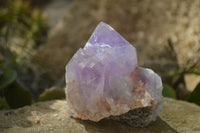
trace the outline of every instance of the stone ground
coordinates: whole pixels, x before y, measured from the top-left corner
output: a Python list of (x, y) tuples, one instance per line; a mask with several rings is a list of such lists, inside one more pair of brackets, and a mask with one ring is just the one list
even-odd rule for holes
[(39, 132), (44, 133), (44, 132), (73, 133), (174, 133), (178, 132), (185, 133), (200, 133), (200, 107), (196, 105), (182, 101), (172, 99), (164, 98), (164, 105), (156, 121), (152, 123), (147, 127), (143, 128), (136, 128), (111, 120), (103, 120), (97, 123), (89, 121), (84, 121), (71, 118), (66, 112), (66, 107), (67, 105), (65, 100), (59, 100), (44, 102), (35, 103), (35, 104), (14, 110), (0, 111), (0, 132), (5, 133), (18, 133), (22, 132), (31, 133)]

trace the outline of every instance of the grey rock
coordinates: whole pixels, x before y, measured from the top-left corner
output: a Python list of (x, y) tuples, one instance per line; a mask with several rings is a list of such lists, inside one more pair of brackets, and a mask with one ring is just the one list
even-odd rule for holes
[(200, 132), (200, 107), (194, 104), (189, 103), (182, 101), (172, 99), (164, 98), (164, 105), (156, 121), (151, 123), (150, 125), (144, 128), (135, 128), (123, 123), (118, 122), (113, 120), (105, 119), (99, 122), (85, 121), (71, 118), (66, 112), (67, 105), (65, 100), (56, 100), (52, 101), (35, 103), (35, 104), (14, 110), (10, 110), (0, 111), (0, 132), (11, 133), (15, 133), (24, 132), (28, 133), (37, 132), (44, 132), (73, 133), (168, 133), (185, 132), (189, 133), (194, 132)]

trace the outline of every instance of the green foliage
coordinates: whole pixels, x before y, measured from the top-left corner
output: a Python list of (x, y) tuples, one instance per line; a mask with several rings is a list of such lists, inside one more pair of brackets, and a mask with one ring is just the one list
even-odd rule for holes
[(39, 11), (41, 10), (35, 9), (32, 14), (32, 16), (30, 24), (31, 25), (29, 31), (28, 29), (27, 34), (29, 39), (33, 39), (34, 40), (36, 45), (39, 45), (45, 41), (45, 37), (47, 36), (45, 36), (47, 33), (47, 22), (45, 21), (44, 20), (41, 12)]
[(197, 104), (200, 105), (200, 83), (198, 83), (198, 84), (190, 95), (188, 99), (189, 102), (192, 102)]
[(168, 75), (172, 77), (180, 75), (189, 74), (200, 75), (200, 71), (196, 70), (190, 70), (184, 71), (186, 70), (182, 70), (178, 71), (172, 72)]
[(162, 92), (164, 97), (175, 98), (176, 98), (176, 94), (173, 88), (168, 85), (164, 84), (163, 85), (163, 91)]
[[(31, 69), (26, 66), (31, 66), (31, 59), (35, 53), (35, 49), (41, 44), (44, 43), (47, 31), (47, 21), (43, 19), (42, 12), (38, 9), (33, 9), (28, 5), (30, 4), (21, 0), (8, 0), (6, 4), (0, 8), (0, 97), (0, 109), (7, 108), (6, 103), (8, 103), (11, 108), (16, 108), (31, 104), (31, 97), (30, 92), (17, 82), (19, 79), (19, 74), (22, 70)], [(23, 69), (20, 68), (23, 67)]]
[(30, 4), (21, 0), (15, 0), (13, 1), (9, 0), (4, 8), (0, 8), (0, 39), (6, 42), (7, 47), (10, 51), (16, 55), (16, 62), (20, 62), (27, 61), (23, 59), (29, 59), (29, 57), (33, 56), (34, 52), (34, 48), (35, 48), (41, 44), (44, 43), (45, 38), (47, 34), (47, 29), (48, 29), (47, 25), (47, 21), (43, 19), (43, 15), (39, 9), (33, 9), (28, 5)]
[(2, 71), (3, 69), (3, 74), (1, 75), (0, 80), (0, 91), (9, 86), (12, 82), (16, 80), (17, 75), (16, 71), (13, 70), (9, 68), (4, 68), (4, 69), (1, 68)]
[[(188, 98), (187, 101), (195, 103), (198, 105), (200, 105), (200, 81), (191, 93)], [(175, 76), (189, 74), (193, 74), (199, 76), (200, 76), (200, 71), (191, 69), (187, 69), (189, 70), (182, 70), (175, 72), (170, 73), (170, 76)]]
[(36, 37), (36, 39), (39, 39), (42, 32), (45, 33), (47, 33), (43, 31), (47, 30), (47, 20), (46, 22), (43, 18), (42, 12), (38, 9), (34, 8), (33, 10), (29, 5), (30, 4), (21, 0), (15, 0), (13, 1), (9, 0), (6, 6), (5, 7), (0, 9), (0, 27), (2, 35), (6, 35), (7, 31), (7, 30), (11, 28), (13, 36), (14, 35), (21, 36), (22, 34), (24, 38), (29, 37), (35, 41), (32, 37)]
[(15, 82), (13, 83), (7, 88), (6, 87), (5, 93), (5, 97), (8, 103), (11, 108), (17, 108), (22, 107), (26, 105), (30, 105), (32, 100), (31, 101), (31, 96), (29, 91), (23, 88), (19, 83)]
[(38, 101), (47, 101), (57, 99), (61, 99), (65, 98), (65, 91), (64, 93), (63, 89), (56, 87), (54, 87), (48, 90), (45, 90), (39, 97)]
[(174, 77), (182, 74), (184, 72), (180, 71), (174, 71), (176, 72), (172, 72), (168, 75), (171, 77)]
[(0, 110), (3, 109), (9, 109), (10, 108), (5, 98), (0, 97)]
[[(17, 75), (16, 71), (10, 68), (5, 68), (1, 67), (1, 69), (3, 72), (1, 76), (0, 77), (0, 92), (3, 92), (5, 98), (1, 98), (0, 103), (0, 109), (5, 109), (8, 107), (6, 106), (7, 104), (12, 108), (16, 108), (31, 104), (31, 96), (29, 91), (24, 88), (16, 81)], [(5, 100), (6, 98), (6, 102)]]
[(190, 71), (190, 75), (191, 74), (199, 75), (200, 77), (200, 71), (194, 70)]

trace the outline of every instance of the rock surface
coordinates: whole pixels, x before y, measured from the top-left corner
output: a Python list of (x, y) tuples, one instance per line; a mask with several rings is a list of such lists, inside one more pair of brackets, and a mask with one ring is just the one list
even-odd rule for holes
[(103, 120), (97, 123), (89, 121), (76, 120), (70, 117), (66, 112), (66, 107), (67, 105), (65, 100), (59, 100), (44, 102), (36, 103), (31, 106), (27, 106), (19, 109), (13, 110), (0, 111), (0, 132), (10, 133), (17, 132), (15, 133), (24, 132), (28, 133), (37, 132), (44, 132), (75, 133), (153, 133), (163, 133), (190, 132), (200, 132), (200, 107), (196, 106), (196, 105), (181, 101), (170, 99), (164, 98), (164, 105), (159, 115), (159, 118), (155, 122), (151, 123), (148, 127), (144, 128), (134, 128), (118, 122), (111, 120)]

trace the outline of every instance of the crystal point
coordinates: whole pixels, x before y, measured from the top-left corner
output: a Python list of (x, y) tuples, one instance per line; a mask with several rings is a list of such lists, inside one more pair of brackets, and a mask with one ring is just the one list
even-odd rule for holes
[(162, 82), (160, 77), (150, 69), (143, 68), (138, 66), (136, 49), (108, 24), (101, 22), (96, 28), (83, 49), (79, 49), (72, 58), (66, 67), (66, 97), (68, 104), (68, 112), (74, 117), (86, 120), (98, 121), (104, 118), (109, 118), (125, 122), (134, 126), (145, 126), (155, 119), (159, 112), (162, 106)]
[(104, 46), (112, 47), (116, 47), (120, 46), (129, 45), (129, 42), (127, 41), (117, 32), (110, 26), (107, 24), (103, 22), (100, 22), (100, 23), (96, 28), (88, 41), (88, 42), (85, 47), (87, 47), (91, 45), (89, 44), (93, 45), (96, 44)]

